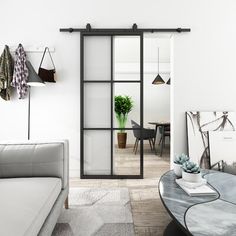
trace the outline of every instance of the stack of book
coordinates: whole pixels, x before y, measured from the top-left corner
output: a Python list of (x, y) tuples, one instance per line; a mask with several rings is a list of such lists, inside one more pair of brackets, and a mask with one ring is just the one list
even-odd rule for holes
[(176, 179), (176, 183), (190, 196), (212, 196), (217, 195), (217, 192), (212, 188), (208, 185), (206, 179), (202, 179), (201, 181), (195, 183), (193, 182), (188, 182), (180, 178), (181, 179)]

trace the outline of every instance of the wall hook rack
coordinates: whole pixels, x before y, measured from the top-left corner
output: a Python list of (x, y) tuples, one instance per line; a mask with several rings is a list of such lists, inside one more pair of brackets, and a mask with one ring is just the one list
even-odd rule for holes
[[(32, 53), (39, 53), (44, 52), (46, 46), (25, 46), (23, 45), (25, 52)], [(9, 46), (10, 51), (13, 52), (17, 49), (18, 45), (13, 45)], [(55, 48), (53, 47), (48, 47), (50, 52), (52, 53), (55, 52)], [(0, 51), (4, 49), (5, 45), (0, 45), (0, 49), (1, 49)]]

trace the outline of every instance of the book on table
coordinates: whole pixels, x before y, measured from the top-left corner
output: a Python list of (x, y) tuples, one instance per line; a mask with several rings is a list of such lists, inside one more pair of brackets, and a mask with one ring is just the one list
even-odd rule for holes
[(217, 192), (207, 184), (205, 180), (203, 178), (202, 182), (197, 183), (187, 182), (182, 179), (176, 179), (176, 183), (190, 196), (212, 196), (217, 195)]

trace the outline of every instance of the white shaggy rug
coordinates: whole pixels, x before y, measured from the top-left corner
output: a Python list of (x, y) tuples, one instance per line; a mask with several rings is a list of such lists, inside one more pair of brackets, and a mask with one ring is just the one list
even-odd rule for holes
[(55, 236), (126, 236), (134, 236), (134, 230), (131, 210), (129, 193), (127, 188), (70, 188), (69, 203), (70, 205), (68, 210), (63, 209), (61, 216), (59, 218), (52, 235)]

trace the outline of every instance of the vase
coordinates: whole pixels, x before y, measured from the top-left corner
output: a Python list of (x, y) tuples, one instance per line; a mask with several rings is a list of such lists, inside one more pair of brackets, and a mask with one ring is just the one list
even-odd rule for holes
[(174, 169), (173, 169), (176, 176), (178, 177), (182, 177), (182, 164), (173, 163), (173, 165)]
[(118, 132), (120, 133), (117, 133), (118, 145), (118, 147), (122, 149), (125, 148), (126, 148), (127, 133), (122, 132)]
[(185, 172), (183, 169), (182, 174), (183, 181), (184, 180), (188, 182), (195, 182), (193, 183), (200, 182), (202, 178), (202, 177), (201, 173), (191, 173)]

